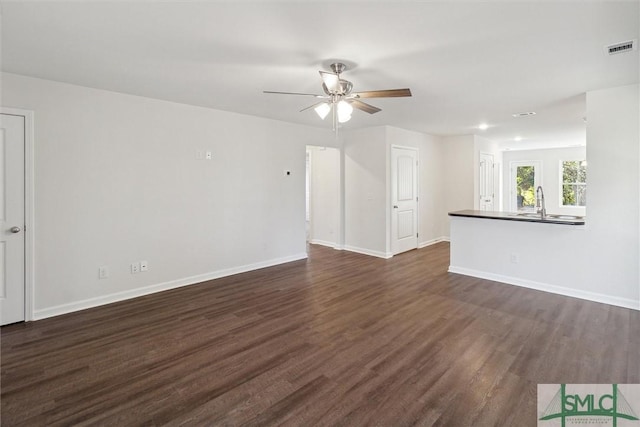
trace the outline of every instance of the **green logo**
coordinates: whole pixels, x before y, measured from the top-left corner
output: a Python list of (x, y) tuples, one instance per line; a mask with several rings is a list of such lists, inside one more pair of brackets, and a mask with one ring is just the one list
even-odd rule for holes
[[(598, 385), (582, 385), (582, 387), (574, 387), (573, 392), (567, 392), (567, 384), (560, 384), (560, 387), (543, 412), (539, 420), (544, 421), (559, 419), (562, 427), (565, 427), (567, 418), (571, 418), (571, 425), (582, 424), (594, 424), (594, 421), (600, 420), (605, 422), (612, 421), (613, 427), (617, 427), (617, 423), (619, 419), (638, 421), (638, 417), (625, 397), (620, 391), (617, 384), (611, 384), (610, 392), (597, 392)], [(579, 422), (576, 417), (588, 417), (582, 418), (583, 422)], [(554, 386), (552, 385), (538, 385), (540, 395), (540, 386)]]

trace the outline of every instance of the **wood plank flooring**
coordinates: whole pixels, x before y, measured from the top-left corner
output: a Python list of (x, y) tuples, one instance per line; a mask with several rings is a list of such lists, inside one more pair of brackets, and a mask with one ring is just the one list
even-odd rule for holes
[(640, 383), (640, 312), (448, 273), (449, 247), (445, 242), (386, 260), (311, 245), (308, 259), (40, 321), (3, 327), (1, 333), (1, 421), (3, 426), (109, 425), (151, 425), (432, 426), (536, 426), (536, 384), (541, 383)]

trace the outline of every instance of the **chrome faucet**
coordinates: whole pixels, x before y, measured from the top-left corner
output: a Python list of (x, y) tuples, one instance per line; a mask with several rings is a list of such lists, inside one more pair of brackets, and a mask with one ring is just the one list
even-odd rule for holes
[(537, 213), (541, 215), (541, 219), (543, 219), (547, 216), (546, 211), (544, 193), (542, 187), (543, 186), (538, 186), (536, 190), (536, 203)]

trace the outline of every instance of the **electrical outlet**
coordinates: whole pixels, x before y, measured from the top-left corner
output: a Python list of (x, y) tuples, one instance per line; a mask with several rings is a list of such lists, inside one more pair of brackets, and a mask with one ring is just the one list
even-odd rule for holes
[(511, 263), (516, 264), (520, 263), (519, 262), (519, 258), (518, 254), (514, 253), (512, 253), (510, 257)]
[(146, 261), (140, 261), (140, 272), (144, 272), (148, 271), (148, 262)]
[(109, 270), (107, 266), (102, 266), (100, 267), (99, 268), (99, 273), (98, 275), (99, 279), (105, 279), (109, 277)]
[(131, 263), (131, 274), (136, 274), (140, 272), (140, 263), (138, 262), (133, 262), (135, 263)]
[(205, 155), (205, 159), (207, 160), (211, 160), (212, 158), (212, 152), (210, 151), (206, 151)]

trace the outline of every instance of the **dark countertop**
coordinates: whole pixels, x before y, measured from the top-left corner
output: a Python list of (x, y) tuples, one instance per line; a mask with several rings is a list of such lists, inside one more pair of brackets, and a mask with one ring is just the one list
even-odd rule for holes
[(572, 225), (585, 225), (585, 217), (569, 215), (549, 214), (543, 219), (538, 215), (531, 213), (524, 214), (520, 213), (487, 211), (471, 210), (460, 210), (462, 211), (449, 212), (449, 216), (488, 219), (498, 220), (519, 221), (541, 223)]

